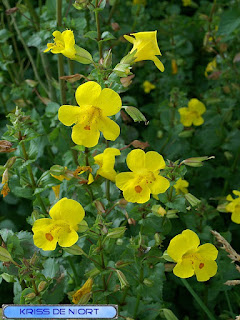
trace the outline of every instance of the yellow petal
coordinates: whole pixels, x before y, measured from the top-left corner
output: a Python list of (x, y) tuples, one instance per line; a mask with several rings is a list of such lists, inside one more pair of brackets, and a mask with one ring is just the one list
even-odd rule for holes
[(78, 145), (82, 145), (89, 148), (94, 146), (97, 145), (100, 135), (99, 129), (94, 126), (88, 126), (87, 130), (86, 127), (84, 124), (77, 124), (73, 127), (72, 132), (72, 141)]
[(157, 170), (165, 168), (165, 162), (162, 156), (158, 153), (154, 151), (150, 151), (146, 153), (145, 158), (145, 167), (151, 171), (157, 171)]
[(103, 89), (98, 99), (97, 103), (97, 107), (103, 110), (103, 115), (107, 116), (111, 116), (116, 114), (120, 111), (122, 104), (121, 98), (120, 97), (116, 92), (111, 89), (106, 88), (104, 89)]
[(143, 169), (144, 167), (145, 169), (145, 153), (143, 150), (139, 149), (134, 149), (136, 150), (132, 150), (128, 155), (126, 160), (128, 168), (132, 171), (134, 172), (138, 172), (138, 171)]
[(181, 278), (188, 278), (193, 276), (194, 275), (194, 271), (193, 266), (191, 261), (187, 259), (186, 259), (181, 262), (177, 263), (178, 264), (174, 267), (173, 272), (175, 275)]
[(155, 56), (156, 57), (152, 57), (154, 58), (152, 59), (157, 68), (162, 72), (164, 72), (165, 69), (163, 63)]
[(44, 230), (50, 226), (51, 226), (53, 222), (52, 219), (48, 218), (43, 218), (36, 220), (33, 225), (32, 230), (34, 233), (38, 231)]
[(78, 224), (82, 221), (85, 215), (85, 212), (81, 204), (76, 201), (71, 199), (64, 198), (60, 200), (50, 209), (49, 213), (53, 220), (62, 220), (66, 222), (66, 223), (74, 228)]
[(75, 41), (73, 32), (71, 30), (67, 30), (62, 33), (62, 37), (64, 42), (65, 47), (63, 51), (61, 53), (65, 56), (71, 59), (74, 59), (76, 55), (76, 50), (74, 46), (75, 46)]
[(115, 148), (106, 148), (103, 153), (98, 155), (94, 157), (95, 163), (97, 163), (100, 167), (101, 168), (97, 170), (97, 174), (102, 176), (112, 181), (115, 181), (116, 173), (116, 172), (114, 169), (115, 160), (115, 156), (120, 155), (120, 150), (119, 150)]
[(232, 213), (231, 218), (231, 220), (235, 223), (240, 224), (240, 209), (237, 210), (237, 209)]
[(167, 250), (168, 255), (175, 261), (177, 262), (181, 261), (182, 258), (184, 254), (185, 254), (189, 251), (191, 251), (195, 252), (200, 243), (200, 241), (196, 233), (188, 229), (186, 229), (180, 234), (176, 236), (171, 240)]
[(58, 186), (53, 186), (52, 188), (54, 192), (55, 196), (55, 198), (59, 199), (57, 198), (59, 198), (60, 190), (60, 185), (56, 185)]
[(135, 40), (132, 36), (126, 35), (124, 35), (124, 38), (128, 41), (133, 44)]
[(135, 174), (132, 172), (123, 172), (118, 174), (117, 173), (116, 180), (116, 186), (120, 189), (122, 190), (127, 187), (130, 181), (135, 178)]
[(96, 107), (98, 99), (101, 93), (101, 87), (98, 83), (91, 81), (90, 81), (81, 85), (77, 88), (75, 96), (76, 98), (76, 100), (79, 106), (94, 106)]
[(194, 264), (194, 270), (196, 274), (197, 280), (201, 282), (204, 281), (206, 281), (210, 279), (210, 277), (213, 277), (217, 272), (217, 263), (214, 261), (204, 260), (202, 261), (196, 261)]
[(199, 115), (203, 114), (206, 110), (206, 108), (204, 104), (202, 102), (195, 98), (194, 98), (189, 101), (188, 106), (189, 110), (194, 111), (196, 111)]
[(51, 241), (48, 240), (46, 236), (47, 232), (41, 231), (37, 231), (33, 236), (33, 240), (36, 247), (43, 249), (45, 251), (55, 250), (57, 243), (57, 238), (54, 237), (53, 239), (50, 238)]
[[(61, 247), (69, 247), (75, 244), (78, 240), (78, 235), (76, 231), (74, 229), (70, 228), (68, 231), (70, 232), (66, 232), (65, 229), (61, 230), (59, 233), (58, 242)], [(73, 199), (72, 201), (74, 201)], [(68, 213), (67, 214), (68, 216)]]
[(200, 116), (198, 117), (194, 119), (193, 118), (193, 123), (195, 126), (199, 126), (203, 124), (204, 123), (204, 119)]
[(151, 193), (155, 194), (164, 193), (170, 186), (170, 185), (169, 181), (165, 178), (164, 177), (157, 175), (159, 176), (155, 176), (155, 179), (157, 180), (152, 181), (152, 183), (149, 181), (148, 185), (151, 191)]
[(70, 126), (78, 121), (78, 117), (80, 116), (81, 112), (81, 108), (80, 108), (76, 106), (66, 105), (64, 105), (60, 107), (58, 111), (58, 118), (64, 125), (69, 126)]
[(216, 260), (218, 253), (218, 251), (214, 245), (209, 243), (207, 243), (198, 247), (197, 253), (199, 253), (204, 260)]
[(112, 120), (107, 117), (103, 116), (99, 119), (98, 125), (98, 129), (102, 132), (105, 139), (108, 140), (115, 141), (120, 134), (120, 129), (119, 125)]
[(134, 180), (129, 183), (126, 185), (128, 186), (123, 189), (123, 195), (126, 201), (127, 200), (128, 202), (139, 203), (143, 203), (147, 202), (150, 198), (150, 190), (146, 183), (144, 182), (140, 182), (140, 183), (135, 180)]
[(233, 194), (239, 196), (240, 198), (240, 191), (237, 190), (233, 190)]

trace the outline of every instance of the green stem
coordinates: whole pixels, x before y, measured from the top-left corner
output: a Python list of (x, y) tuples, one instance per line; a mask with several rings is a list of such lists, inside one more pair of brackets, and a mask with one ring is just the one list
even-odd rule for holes
[[(33, 58), (28, 47), (25, 42), (18, 27), (15, 19), (13, 14), (12, 13), (11, 17), (13, 25), (21, 42), (30, 62), (32, 66), (35, 77), (38, 81), (40, 85), (47, 95), (48, 95), (48, 91), (45, 85), (42, 81), (39, 75)], [(4, 6), (7, 8), (5, 9), (10, 9), (10, 6), (8, 0), (3, 0)]]
[[(32, 170), (31, 165), (29, 164), (25, 167), (27, 167), (28, 174), (30, 178), (32, 186), (33, 189), (35, 190), (37, 186), (35, 180)], [(19, 141), (21, 141), (21, 145), (23, 154), (25, 161), (29, 160), (28, 154), (27, 154), (24, 142), (22, 139), (22, 136), (20, 131), (19, 134)], [(36, 197), (42, 210), (45, 214), (49, 214), (48, 213), (46, 209), (45, 205), (40, 195), (38, 194), (37, 193)]]
[(95, 8), (96, 6), (95, 15), (96, 24), (98, 39), (96, 40), (98, 40), (99, 54), (101, 60), (103, 57), (103, 52), (102, 48), (101, 35), (100, 23), (99, 16), (99, 11), (97, 10), (98, 6), (98, 0), (96, 0), (96, 3)]
[(67, 258), (73, 272), (75, 284), (77, 287), (79, 284), (78, 278), (79, 280), (79, 278), (74, 264), (72, 260), (72, 258), (73, 257), (69, 256)]
[(50, 99), (54, 101), (56, 101), (56, 93), (54, 88), (52, 84), (52, 75), (51, 70), (47, 56), (44, 53), (40, 52), (40, 56), (41, 58), (42, 64), (47, 80), (49, 92)]
[[(63, 58), (62, 54), (58, 54), (58, 71), (60, 90), (61, 98), (61, 102), (62, 104), (66, 104), (66, 90), (65, 83), (63, 79), (60, 79), (60, 77), (64, 76), (64, 69)], [(57, 0), (57, 26), (60, 27), (62, 26), (62, 0)]]
[[(133, 318), (136, 319), (137, 314), (140, 302), (141, 297), (140, 293), (138, 293), (137, 298), (136, 304), (135, 306)], [(141, 263), (139, 278), (139, 283), (142, 283), (143, 281), (143, 264)]]
[(33, 19), (36, 29), (39, 30), (40, 25), (39, 24), (39, 18), (34, 9), (32, 5), (32, 1), (28, 0), (25, 0), (25, 3), (29, 11), (31, 16)]
[(195, 292), (187, 281), (186, 279), (182, 279), (181, 277), (181, 280), (184, 285), (191, 294), (196, 301), (202, 309), (206, 314), (210, 320), (216, 320), (212, 313), (210, 311), (200, 298), (196, 292)]

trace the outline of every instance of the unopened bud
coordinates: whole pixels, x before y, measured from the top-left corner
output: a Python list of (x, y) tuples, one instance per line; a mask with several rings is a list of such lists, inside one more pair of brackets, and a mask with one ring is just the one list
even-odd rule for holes
[(184, 196), (188, 202), (189, 202), (192, 207), (194, 207), (201, 203), (201, 201), (193, 195), (190, 193), (186, 193)]
[(128, 224), (132, 225), (136, 225), (136, 221), (132, 218), (129, 218), (128, 220)]
[(107, 235), (108, 238), (113, 238), (113, 239), (122, 237), (124, 234), (126, 230), (126, 227), (116, 227), (118, 228), (111, 229), (111, 230)]
[(99, 214), (100, 213), (105, 213), (106, 212), (104, 207), (103, 203), (98, 200), (95, 200), (94, 203)]
[(215, 159), (215, 156), (209, 156), (211, 157), (205, 156), (201, 157), (195, 157), (186, 159), (181, 162), (181, 164), (183, 164), (194, 167), (199, 167), (203, 166), (203, 163), (202, 162), (207, 160), (214, 159)]
[(26, 295), (25, 296), (26, 301), (27, 300), (31, 300), (35, 298), (36, 296), (37, 295), (33, 292), (31, 293), (30, 293)]
[(224, 152), (224, 156), (225, 156), (227, 160), (231, 160), (233, 158), (233, 154), (228, 151), (226, 151)]
[(144, 284), (148, 287), (153, 287), (154, 283), (155, 282), (147, 278), (146, 277), (143, 281)]
[(104, 58), (103, 63), (103, 67), (107, 69), (111, 67), (112, 63), (112, 55), (111, 48), (107, 53), (105, 57)]
[(131, 68), (130, 64), (122, 63), (118, 63), (120, 64), (117, 64), (113, 70), (119, 77), (124, 77), (128, 76), (131, 72)]
[(126, 77), (121, 78), (120, 80), (123, 86), (123, 87), (127, 87), (131, 85), (132, 81), (132, 79), (136, 76), (133, 74), (131, 75), (130, 75)]
[(8, 182), (9, 178), (8, 168), (7, 170), (6, 168), (2, 176), (2, 184), (4, 184)]
[(58, 175), (63, 175), (65, 173), (66, 169), (65, 167), (58, 165), (53, 165), (50, 169), (50, 173), (53, 175), (60, 176)]
[(125, 208), (128, 203), (128, 201), (127, 201), (123, 198), (121, 199), (120, 199), (118, 203), (119, 205), (119, 207)]
[(162, 216), (162, 218), (165, 214), (166, 216), (166, 211), (162, 206), (158, 205), (154, 205), (152, 208), (152, 212), (156, 215), (158, 216)]
[(121, 288), (122, 289), (127, 286), (129, 286), (129, 284), (125, 276), (120, 270), (116, 270), (118, 278), (120, 282)]
[(47, 283), (46, 281), (41, 281), (38, 286), (38, 290), (39, 292), (43, 291), (46, 287)]
[(12, 143), (6, 140), (0, 140), (0, 153), (9, 153), (15, 150), (16, 150), (16, 148), (12, 148)]
[(194, 129), (188, 129), (186, 130), (185, 130), (179, 133), (178, 136), (181, 138), (187, 138), (192, 136), (194, 131)]
[(6, 168), (11, 168), (14, 164), (17, 158), (16, 156), (9, 158), (5, 165)]
[(118, 23), (114, 22), (113, 23), (112, 21), (111, 26), (114, 31), (116, 31), (120, 30), (120, 27)]
[(155, 233), (154, 236), (155, 242), (157, 246), (161, 245), (162, 241), (161, 235), (159, 233)]

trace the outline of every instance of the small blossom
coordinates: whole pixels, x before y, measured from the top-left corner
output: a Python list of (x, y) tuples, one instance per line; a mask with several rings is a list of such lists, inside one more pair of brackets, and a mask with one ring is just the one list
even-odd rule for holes
[(217, 68), (216, 58), (215, 58), (210, 62), (209, 62), (205, 70), (205, 77), (208, 78), (208, 73), (210, 73), (216, 70)]
[(54, 39), (54, 43), (48, 43), (47, 46), (48, 48), (43, 52), (48, 52), (49, 50), (53, 53), (56, 54), (61, 53), (65, 56), (71, 59), (75, 59), (76, 57), (75, 41), (73, 31), (69, 30), (66, 30), (61, 33), (60, 31), (54, 31), (53, 33)]
[(165, 167), (165, 162), (162, 156), (156, 152), (150, 151), (146, 153), (143, 150), (137, 149), (131, 151), (128, 155), (126, 160), (129, 168), (132, 172), (125, 172), (117, 174), (116, 179), (116, 186), (123, 191), (123, 195), (125, 199), (129, 202), (146, 203), (150, 198), (150, 194), (157, 195), (155, 194), (164, 193), (168, 189), (170, 185), (169, 181), (165, 178), (159, 175), (159, 171)]
[(157, 55), (161, 55), (160, 49), (159, 49), (157, 41), (157, 31), (152, 31), (148, 32), (141, 32), (129, 34), (132, 36), (126, 35), (124, 35), (124, 38), (128, 41), (133, 44), (133, 47), (130, 53), (133, 53), (136, 49), (136, 52), (134, 56), (135, 58), (134, 62), (136, 62), (146, 60), (152, 60), (155, 64), (158, 69), (162, 72), (164, 71), (164, 67), (162, 63), (156, 56)]
[(50, 209), (49, 214), (52, 219), (48, 218), (44, 218), (36, 220), (33, 225), (32, 230), (34, 234), (33, 239), (36, 246), (44, 250), (55, 250), (58, 241), (60, 246), (65, 247), (69, 247), (76, 243), (78, 239), (78, 235), (76, 231), (78, 229), (78, 225), (83, 219), (85, 215), (85, 212), (81, 205), (76, 201), (71, 199), (64, 198), (60, 200)]
[(108, 117), (117, 114), (120, 110), (122, 105), (120, 96), (113, 90), (106, 88), (102, 90), (100, 85), (92, 80), (79, 86), (75, 93), (76, 100), (80, 107), (68, 105), (64, 105), (59, 108), (58, 115), (59, 120), (66, 126), (70, 126), (74, 124), (72, 132), (72, 139), (74, 143), (88, 147), (92, 147), (97, 145), (100, 135), (100, 130), (105, 138), (105, 139), (115, 141), (120, 133), (120, 127), (112, 120)]
[(150, 82), (148, 81), (144, 81), (143, 86), (145, 94), (146, 93), (150, 93), (151, 91), (152, 90), (156, 88), (156, 86)]
[(171, 240), (167, 250), (168, 255), (177, 263), (172, 272), (177, 276), (181, 278), (187, 278), (192, 277), (195, 273), (198, 281), (207, 281), (216, 274), (217, 270), (217, 264), (215, 261), (217, 257), (218, 252), (214, 245), (207, 243), (200, 246), (200, 241), (198, 235), (194, 232), (188, 229), (179, 234)]
[(182, 0), (183, 6), (190, 6), (191, 4), (191, 0)]
[(95, 163), (99, 165), (100, 168), (97, 170), (97, 174), (102, 176), (105, 178), (114, 182), (117, 173), (116, 172), (114, 169), (115, 161), (115, 156), (116, 156), (120, 155), (120, 151), (118, 149), (114, 148), (106, 148), (103, 153), (99, 154), (96, 156), (94, 158)]
[(184, 180), (181, 177), (180, 180), (179, 178), (173, 187), (175, 188), (177, 194), (183, 194), (181, 193), (185, 194), (188, 193), (188, 189), (187, 188), (189, 185), (188, 181)]
[(180, 114), (181, 119), (180, 120), (182, 124), (186, 127), (190, 127), (192, 124), (196, 126), (199, 126), (203, 124), (204, 122), (204, 120), (201, 115), (204, 113), (205, 113), (206, 109), (205, 105), (197, 99), (195, 98), (194, 98), (190, 100), (188, 104), (188, 107), (181, 108), (178, 110)]
[(238, 224), (240, 224), (240, 191), (234, 190), (233, 189), (233, 194), (237, 196), (238, 197), (234, 199), (231, 195), (228, 195), (226, 198), (229, 202), (226, 207), (226, 211), (232, 213), (231, 218), (232, 221)]
[(91, 295), (91, 293), (93, 282), (92, 278), (89, 278), (80, 289), (75, 292), (72, 297), (72, 302), (75, 304), (84, 304), (88, 302)]

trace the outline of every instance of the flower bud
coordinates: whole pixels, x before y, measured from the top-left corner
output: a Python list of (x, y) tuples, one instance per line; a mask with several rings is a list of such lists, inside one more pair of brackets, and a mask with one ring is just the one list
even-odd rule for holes
[(53, 165), (50, 169), (50, 173), (53, 175), (60, 176), (58, 175), (62, 175), (66, 172), (66, 168), (62, 166), (58, 165)]
[(112, 55), (111, 48), (107, 53), (105, 57), (104, 58), (103, 63), (103, 67), (107, 69), (111, 67), (112, 63)]
[(98, 200), (95, 200), (94, 203), (99, 214), (100, 213), (105, 213), (106, 212), (104, 207), (103, 203)]
[(6, 168), (2, 176), (2, 184), (4, 184), (8, 182), (9, 178), (8, 168), (7, 170)]
[(120, 270), (116, 270), (118, 278), (120, 282), (121, 288), (122, 289), (127, 286), (129, 286), (129, 284), (125, 276)]
[(199, 167), (203, 166), (203, 163), (201, 162), (211, 159), (215, 159), (215, 156), (209, 156), (211, 157), (205, 156), (201, 157), (195, 157), (186, 159), (181, 162), (181, 164), (183, 164), (194, 167)]
[(38, 286), (38, 290), (39, 292), (43, 291), (46, 287), (47, 283), (46, 281), (41, 281)]
[(118, 228), (111, 229), (111, 230), (107, 235), (108, 238), (113, 238), (111, 239), (119, 238), (123, 236), (126, 230), (126, 227), (116, 227)]
[(122, 63), (118, 63), (120, 64), (117, 64), (113, 70), (119, 77), (125, 77), (129, 75), (130, 73), (131, 75), (131, 68), (130, 64)]
[(136, 221), (132, 218), (129, 218), (128, 220), (128, 224), (132, 225), (136, 225)]
[(119, 207), (124, 208), (127, 206), (128, 202), (123, 198), (121, 199), (120, 199), (118, 203), (119, 203)]
[(190, 204), (192, 207), (196, 206), (201, 203), (201, 201), (193, 195), (191, 193), (187, 193), (184, 195), (186, 199)]
[(144, 284), (148, 287), (153, 287), (154, 283), (155, 282), (147, 278), (146, 277), (143, 281)]
[(10, 148), (12, 147), (12, 143), (6, 140), (0, 140), (0, 153), (6, 153), (13, 152), (13, 151), (17, 149), (15, 148)]
[(14, 164), (17, 158), (16, 156), (9, 158), (6, 163), (5, 166), (7, 168), (11, 168)]
[(116, 31), (120, 30), (120, 27), (118, 23), (114, 22), (113, 23), (112, 21), (111, 26), (114, 31)]
[(165, 214), (166, 216), (166, 211), (162, 206), (158, 205), (154, 205), (152, 208), (152, 212), (156, 215), (158, 216), (162, 216), (162, 218)]
[(136, 76), (133, 74), (131, 75), (130, 75), (126, 77), (121, 78), (120, 80), (123, 86), (123, 87), (127, 87), (131, 85), (132, 81), (132, 79)]
[(155, 233), (154, 236), (155, 242), (157, 246), (161, 245), (162, 241), (161, 235), (159, 233)]
[(25, 300), (31, 300), (35, 298), (36, 296), (37, 295), (33, 292), (30, 293), (26, 295), (25, 296)]

